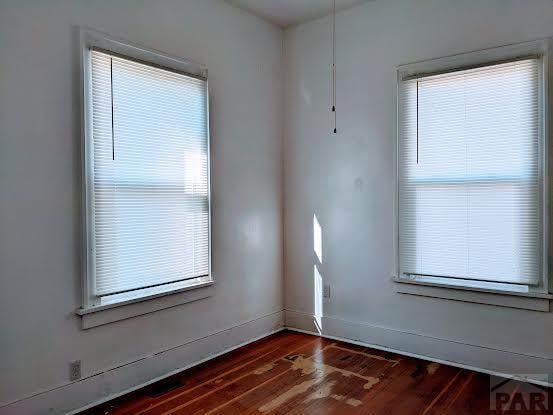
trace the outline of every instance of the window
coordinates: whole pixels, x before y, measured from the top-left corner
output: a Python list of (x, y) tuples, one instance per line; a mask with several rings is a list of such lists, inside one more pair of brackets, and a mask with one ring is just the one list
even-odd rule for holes
[(430, 72), (408, 73), (400, 71), (398, 97), (398, 140), (399, 278), (459, 286), (485, 287), (509, 291), (545, 291), (544, 240), (544, 128), (543, 121), (544, 61), (541, 55), (534, 55)]
[[(160, 63), (141, 59), (144, 53), (128, 47), (133, 54), (142, 53), (139, 59), (96, 47), (88, 47), (85, 51), (85, 79), (86, 149), (87, 285), (85, 306), (92, 307), (174, 291), (210, 281), (210, 215), (207, 80), (203, 72), (193, 74), (165, 65), (175, 63), (169, 58)], [(146, 53), (148, 59), (158, 59), (157, 55)]]

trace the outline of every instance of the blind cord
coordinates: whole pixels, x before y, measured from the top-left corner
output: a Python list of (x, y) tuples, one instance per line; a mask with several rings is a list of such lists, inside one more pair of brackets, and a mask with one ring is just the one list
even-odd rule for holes
[(419, 162), (419, 81), (417, 78), (416, 85), (416, 163), (418, 166)]
[(111, 111), (111, 127), (112, 149), (112, 160), (114, 160), (114, 152), (115, 154), (114, 145), (114, 108), (113, 101), (114, 103), (113, 96), (113, 58), (110, 58), (110, 89)]

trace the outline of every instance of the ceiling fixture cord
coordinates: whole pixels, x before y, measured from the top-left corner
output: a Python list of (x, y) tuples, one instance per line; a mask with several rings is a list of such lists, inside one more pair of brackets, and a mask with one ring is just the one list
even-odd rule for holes
[(336, 22), (336, 0), (333, 0), (332, 28), (332, 110), (334, 118), (334, 126), (333, 133), (336, 134), (337, 132), (337, 122), (336, 99), (336, 40), (335, 42), (336, 34), (335, 28)]

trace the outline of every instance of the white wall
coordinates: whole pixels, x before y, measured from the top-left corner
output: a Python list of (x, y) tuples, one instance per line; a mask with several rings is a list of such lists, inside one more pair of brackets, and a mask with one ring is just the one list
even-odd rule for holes
[[(21, 409), (27, 401), (39, 413), (52, 406), (53, 414), (72, 405), (121, 391), (132, 381), (138, 384), (205, 355), (259, 335), (279, 324), (282, 305), (282, 179), (284, 175), (286, 269), (285, 298), (288, 325), (311, 329), (314, 306), (313, 265), (313, 214), (322, 226), (323, 255), (320, 273), (332, 286), (332, 299), (324, 303), (323, 331), (415, 353), (501, 370), (553, 371), (553, 318), (551, 314), (396, 294), (391, 278), (394, 268), (395, 67), (400, 64), (553, 35), (553, 3), (549, 0), (377, 0), (340, 13), (337, 18), (339, 135), (330, 134), (330, 19), (322, 19), (290, 29), (285, 34), (286, 96), (282, 115), (282, 31), (218, 0), (164, 0), (155, 2), (86, 0), (1, 0), (0, 11), (0, 406), (23, 398), (21, 402), (0, 408), (0, 413), (32, 413)], [(79, 163), (78, 46), (76, 29), (80, 24), (150, 47), (206, 64), (209, 68), (212, 103), (212, 137), (214, 177), (213, 269), (217, 283), (209, 299), (83, 331), (74, 310), (80, 306)], [(82, 359), (85, 381), (68, 384), (68, 361)], [(281, 130), (285, 118), (285, 170), (281, 163)]]
[[(282, 30), (217, 0), (110, 1), (98, 0), (1, 0), (0, 9), (0, 405), (68, 384), (68, 361), (82, 359), (84, 377), (140, 359), (212, 334), (278, 312), (268, 323), (233, 339), (234, 343), (247, 340), (247, 336), (274, 328), (282, 311), (282, 247), (281, 152)], [(149, 47), (208, 65), (212, 104), (213, 193), (213, 268), (216, 284), (211, 298), (84, 331), (80, 327), (80, 319), (73, 313), (81, 305), (79, 265), (80, 244), (79, 229), (80, 191), (78, 33), (76, 27), (82, 25)], [(118, 392), (107, 374), (94, 393), (83, 396), (84, 400)]]
[(331, 300), (323, 302), (324, 316), (322, 322), (325, 333), (493, 370), (523, 373), (553, 372), (553, 314), (399, 294), (390, 279), (395, 269), (394, 244), (395, 231), (396, 69), (398, 65), (512, 43), (553, 36), (553, 1), (547, 0), (375, 0), (340, 13), (337, 17), (337, 83), (338, 135), (331, 134), (330, 100), (331, 94), (330, 70), (331, 44), (330, 17), (300, 25), (285, 32), (286, 89), (285, 106), (285, 286), (286, 324), (302, 328), (312, 328), (314, 305), (314, 264), (318, 262), (313, 251), (313, 214), (317, 216), (322, 228), (323, 258), (319, 270), (324, 280), (331, 284)]

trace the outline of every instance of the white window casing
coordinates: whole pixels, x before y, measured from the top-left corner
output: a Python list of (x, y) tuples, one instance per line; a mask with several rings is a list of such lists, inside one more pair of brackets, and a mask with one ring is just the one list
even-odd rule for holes
[(398, 68), (398, 200), (398, 280), (430, 284), (472, 287), (502, 291), (547, 293), (547, 124), (547, 95), (548, 41), (537, 41), (407, 65)]
[(84, 286), (83, 309), (105, 306), (185, 290), (211, 282), (210, 255), (210, 185), (209, 116), (207, 70), (203, 66), (115, 40), (93, 31), (82, 31), (81, 37), (83, 76), (83, 168), (85, 245), (83, 258)]

